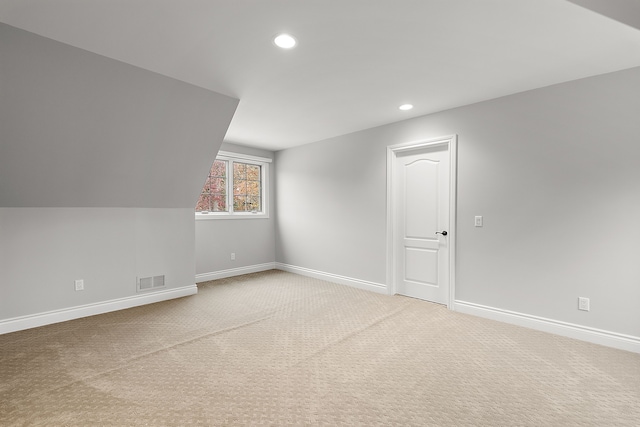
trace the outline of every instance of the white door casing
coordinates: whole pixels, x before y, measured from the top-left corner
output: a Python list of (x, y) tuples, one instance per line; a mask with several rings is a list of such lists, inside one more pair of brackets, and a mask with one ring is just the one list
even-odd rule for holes
[[(452, 310), (454, 299), (455, 259), (456, 141), (456, 135), (431, 140), (394, 145), (389, 147), (387, 153), (387, 281), (389, 293), (405, 295), (447, 305)], [(446, 235), (436, 233), (446, 231)]]

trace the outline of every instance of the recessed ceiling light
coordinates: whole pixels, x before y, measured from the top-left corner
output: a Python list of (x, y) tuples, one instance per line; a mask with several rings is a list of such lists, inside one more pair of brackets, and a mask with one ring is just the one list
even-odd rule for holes
[(281, 34), (276, 37), (275, 36), (274, 42), (277, 46), (282, 48), (284, 49), (288, 49), (292, 48), (297, 44), (296, 39), (292, 36), (288, 34)]
[(410, 110), (414, 107), (413, 106), (412, 104), (404, 104), (398, 107), (399, 109), (405, 111)]

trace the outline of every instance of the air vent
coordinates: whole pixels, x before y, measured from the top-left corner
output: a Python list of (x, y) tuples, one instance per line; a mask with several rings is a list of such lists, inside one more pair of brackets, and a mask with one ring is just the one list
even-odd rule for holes
[(145, 278), (141, 278), (139, 281), (139, 287), (138, 285), (139, 290), (147, 290), (153, 288), (153, 278), (151, 277), (147, 277)]
[(154, 276), (153, 279), (153, 288), (164, 287), (165, 285), (165, 276), (163, 275), (159, 275), (161, 276)]
[(137, 292), (142, 292), (147, 291), (154, 290), (165, 287), (165, 277), (163, 274), (158, 276), (146, 277), (138, 278), (137, 285)]

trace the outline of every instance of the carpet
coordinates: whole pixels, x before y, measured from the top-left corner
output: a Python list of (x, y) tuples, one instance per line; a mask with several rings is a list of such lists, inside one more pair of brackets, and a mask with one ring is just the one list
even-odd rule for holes
[(274, 270), (199, 284), (198, 295), (3, 335), (0, 335), (0, 426), (221, 426), (226, 425), (487, 426), (640, 426), (640, 355), (449, 311), (445, 307), (405, 297), (382, 295), (280, 271)]

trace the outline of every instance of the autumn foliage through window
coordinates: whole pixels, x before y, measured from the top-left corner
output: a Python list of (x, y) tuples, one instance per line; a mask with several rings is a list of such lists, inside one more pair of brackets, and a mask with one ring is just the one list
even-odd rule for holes
[(234, 189), (233, 196), (234, 197), (233, 208), (235, 212), (248, 212), (261, 211), (261, 174), (260, 172), (261, 166), (243, 163), (234, 162), (233, 167), (233, 185)]
[(210, 212), (227, 212), (226, 184), (227, 178), (227, 161), (221, 160), (215, 160), (211, 168), (196, 207), (197, 212), (209, 211)]
[(214, 162), (210, 170), (195, 209), (199, 213), (259, 213), (263, 211), (263, 165), (240, 161), (232, 158), (218, 158)]

